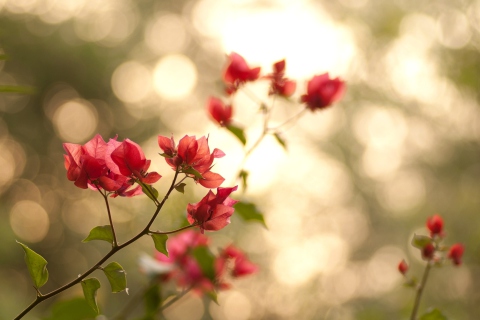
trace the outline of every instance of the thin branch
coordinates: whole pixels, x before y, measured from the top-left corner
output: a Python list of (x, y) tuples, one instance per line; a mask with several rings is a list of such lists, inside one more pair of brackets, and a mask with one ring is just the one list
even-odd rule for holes
[(428, 261), (422, 278), (421, 284), (417, 287), (417, 291), (414, 305), (410, 319), (411, 320), (416, 320), (416, 317), (420, 303), (423, 291), (425, 287), (431, 267), (432, 266), (431, 261)]
[(103, 197), (106, 205), (109, 220), (113, 235), (113, 247), (117, 247), (118, 245), (116, 234), (113, 222), (110, 208), (108, 200), (108, 195), (107, 197), (106, 193), (102, 193), (99, 187), (97, 186), (96, 185), (97, 189)]
[(190, 288), (184, 290), (179, 294), (172, 299), (170, 300), (162, 306), (159, 310), (159, 311), (163, 311), (167, 308), (169, 307), (184, 296), (192, 289), (192, 287), (188, 287)]

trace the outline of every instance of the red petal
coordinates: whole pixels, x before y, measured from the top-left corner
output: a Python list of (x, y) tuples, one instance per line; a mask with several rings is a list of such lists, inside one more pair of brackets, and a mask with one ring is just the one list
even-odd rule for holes
[(220, 175), (216, 173), (210, 172), (212, 171), (208, 171), (202, 174), (203, 178), (198, 181), (203, 187), (208, 188), (216, 188), (220, 186), (222, 184), (225, 179)]

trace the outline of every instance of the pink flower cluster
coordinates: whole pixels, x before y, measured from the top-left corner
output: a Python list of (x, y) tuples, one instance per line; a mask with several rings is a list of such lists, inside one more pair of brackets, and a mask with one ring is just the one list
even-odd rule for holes
[(195, 251), (203, 249), (208, 251), (209, 238), (202, 234), (192, 230), (188, 230), (170, 238), (167, 243), (168, 257), (157, 251), (155, 256), (158, 266), (157, 270), (162, 270), (161, 279), (164, 281), (174, 280), (178, 286), (186, 288), (191, 288), (196, 292), (200, 294), (214, 291), (216, 289), (227, 289), (231, 286), (227, 281), (228, 277), (236, 278), (252, 274), (258, 270), (257, 266), (248, 260), (246, 256), (243, 252), (232, 245), (220, 250), (219, 255), (210, 254), (211, 259), (207, 259), (200, 263), (195, 256)]
[[(273, 63), (273, 72), (261, 77), (260, 67), (251, 68), (242, 56), (233, 51), (228, 57), (228, 62), (223, 72), (223, 79), (226, 89), (227, 95), (232, 95), (246, 83), (262, 79), (269, 80), (270, 84), (268, 95), (275, 95), (287, 98), (291, 97), (296, 91), (296, 82), (285, 77), (286, 61), (283, 60)], [(307, 108), (313, 111), (324, 109), (330, 106), (341, 99), (345, 91), (345, 82), (337, 78), (331, 79), (328, 73), (314, 76), (307, 84), (307, 90), (301, 97), (301, 102), (305, 104)], [(212, 119), (221, 126), (229, 126), (232, 120), (233, 108), (232, 104), (224, 104), (220, 98), (210, 97), (207, 102), (207, 110)]]
[(135, 182), (139, 181), (145, 184), (151, 184), (156, 182), (162, 177), (156, 172), (147, 172), (150, 165), (150, 160), (146, 160), (145, 156), (139, 145), (129, 139), (119, 142), (116, 137), (105, 142), (101, 136), (98, 134), (84, 145), (68, 143), (64, 143), (63, 147), (67, 154), (64, 155), (64, 164), (67, 171), (67, 178), (74, 183), (77, 187), (85, 189), (89, 186), (94, 189), (100, 188), (113, 193), (112, 197), (117, 195), (129, 197), (142, 194), (141, 186), (132, 187)]

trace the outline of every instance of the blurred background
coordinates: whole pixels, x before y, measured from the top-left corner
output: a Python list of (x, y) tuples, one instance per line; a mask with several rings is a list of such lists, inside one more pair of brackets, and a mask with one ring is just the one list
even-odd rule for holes
[[(227, 156), (216, 161), (215, 171), (227, 178), (225, 186), (231, 185), (243, 155), (242, 147), (233, 136), (211, 123), (204, 110), (207, 97), (224, 94), (220, 76), (228, 53), (234, 51), (244, 56), (251, 66), (260, 66), (265, 74), (274, 62), (286, 58), (286, 76), (299, 81), (295, 99), (299, 99), (309, 78), (326, 71), (347, 81), (347, 92), (341, 103), (321, 112), (309, 113), (283, 134), (288, 144), (288, 153), (272, 139), (266, 139), (248, 160), (249, 189), (236, 197), (255, 202), (265, 217), (268, 228), (235, 218), (227, 228), (211, 235), (215, 246), (237, 243), (261, 269), (258, 274), (235, 282), (231, 290), (219, 293), (219, 306), (188, 295), (165, 312), (166, 319), (406, 319), (413, 305), (414, 292), (404, 287), (396, 266), (403, 257), (411, 264), (411, 273), (420, 277), (424, 264), (409, 243), (414, 233), (425, 233), (425, 220), (436, 212), (444, 218), (448, 244), (463, 242), (466, 247), (463, 266), (433, 269), (421, 308), (439, 306), (450, 319), (475, 319), (480, 313), (480, 219), (480, 1), (346, 0), (331, 1), (297, 0), (172, 0), (0, 0), (0, 49), (9, 59), (0, 62), (0, 84), (35, 87), (35, 94), (0, 93), (0, 319), (12, 319), (34, 299), (34, 293), (17, 239), (47, 258), (51, 278), (42, 291), (48, 292), (66, 283), (95, 263), (109, 248), (108, 243), (80, 243), (94, 226), (108, 224), (102, 198), (94, 191), (77, 189), (65, 176), (62, 142), (84, 143), (94, 136), (130, 138), (142, 146), (154, 169), (164, 177), (155, 186), (164, 193), (174, 173), (158, 155), (157, 135), (174, 135), (177, 141), (186, 134), (210, 135), (210, 146), (224, 150)], [(131, 199), (114, 199), (110, 202), (120, 241), (125, 241), (142, 229), (154, 210), (150, 201), (144, 196)], [(147, 282), (146, 276), (140, 273), (137, 260), (142, 253), (153, 254), (151, 239), (143, 239), (113, 257), (127, 270), (130, 295), (143, 289)], [(206, 189), (189, 183), (185, 196), (172, 196), (155, 227), (164, 231), (183, 224), (186, 203), (199, 201)], [(253, 140), (262, 128), (257, 105), (241, 92), (235, 98), (236, 120), (252, 126), (246, 135)], [(105, 320), (114, 315), (131, 298), (124, 293), (111, 294), (106, 279), (99, 272), (94, 274), (103, 283), (97, 298)], [(53, 303), (83, 295), (78, 285), (34, 309), (25, 319), (48, 318)], [(301, 107), (279, 101), (279, 120), (294, 114)], [(248, 86), (254, 93), (265, 94), (267, 82)], [(131, 317), (143, 314), (141, 304)]]

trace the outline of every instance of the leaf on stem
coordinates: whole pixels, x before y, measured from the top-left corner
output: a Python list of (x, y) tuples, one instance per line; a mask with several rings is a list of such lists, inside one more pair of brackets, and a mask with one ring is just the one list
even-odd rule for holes
[(428, 244), (432, 242), (432, 240), (430, 237), (422, 235), (417, 235), (415, 233), (411, 243), (412, 245), (413, 246), (417, 248), (422, 249)]
[(126, 288), (126, 274), (125, 270), (121, 267), (121, 265), (116, 262), (112, 262), (102, 269), (110, 283), (111, 287), (113, 293), (117, 293), (125, 290)]
[(152, 186), (147, 184), (141, 183), (143, 193), (147, 195), (152, 201), (156, 202), (159, 194), (157, 190)]
[(27, 265), (29, 272), (34, 284), (37, 289), (43, 286), (47, 282), (49, 274), (47, 268), (46, 269), (47, 261), (43, 257), (32, 250), (25, 245), (17, 241), (17, 243), (21, 245), (25, 252), (25, 261)]
[(211, 299), (215, 304), (219, 305), (217, 295), (218, 294), (214, 291), (209, 291), (207, 292), (206, 293), (207, 297)]
[(90, 307), (97, 313), (95, 314), (99, 314), (99, 310), (96, 299), (97, 291), (101, 286), (99, 280), (95, 278), (90, 278), (88, 279), (82, 280), (81, 283), (86, 302), (87, 302)]
[(184, 194), (184, 189), (186, 185), (185, 183), (182, 183), (178, 184), (176, 187), (175, 185), (175, 190), (176, 190), (181, 193)]
[(101, 240), (106, 241), (113, 245), (114, 239), (112, 229), (110, 225), (105, 225), (103, 226), (98, 226), (92, 229), (87, 237), (87, 238), (81, 241), (85, 243), (94, 240)]
[(200, 246), (202, 247), (198, 247), (193, 250), (193, 256), (198, 263), (203, 274), (212, 281), (215, 281), (215, 258), (214, 256), (207, 247), (206, 247)]
[(247, 180), (249, 173), (247, 171), (243, 170), (239, 173), (238, 177), (242, 180), (242, 184), (243, 190), (246, 190), (247, 188)]
[(275, 132), (274, 134), (273, 134), (278, 143), (287, 151), (287, 148), (285, 140), (281, 136), (280, 134)]
[(228, 130), (240, 140), (243, 145), (247, 144), (246, 143), (246, 138), (243, 129), (239, 127), (233, 125), (229, 125), (225, 128)]
[(420, 317), (420, 320), (447, 320), (447, 318), (443, 315), (441, 311), (435, 308), (435, 309), (432, 310), (424, 314)]
[(94, 319), (97, 315), (93, 309), (91, 309), (85, 299), (78, 297), (71, 300), (64, 301), (60, 301), (54, 304), (52, 308), (52, 313), (50, 317), (41, 319), (45, 320), (77, 320)]
[(168, 256), (168, 251), (166, 245), (167, 239), (168, 241), (168, 236), (165, 234), (151, 234), (152, 239), (153, 239), (156, 250), (162, 253), (167, 256)]
[(245, 221), (255, 221), (261, 223), (264, 227), (268, 229), (267, 225), (266, 224), (262, 213), (256, 208), (255, 204), (247, 202), (238, 202), (234, 207), (239, 216)]
[(198, 179), (203, 179), (203, 178), (202, 174), (193, 168), (191, 167), (187, 168), (189, 169), (183, 170), (183, 174), (184, 173), (192, 175), (196, 176), (194, 177)]

